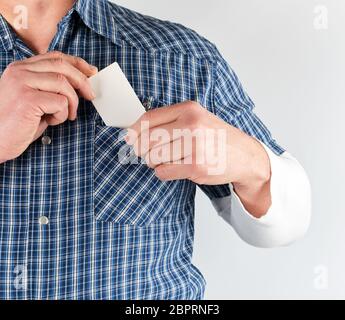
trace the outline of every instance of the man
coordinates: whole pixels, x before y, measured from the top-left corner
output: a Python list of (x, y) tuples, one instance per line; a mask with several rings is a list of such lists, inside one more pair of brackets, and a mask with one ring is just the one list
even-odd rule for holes
[[(0, 2), (1, 69), (0, 94), (0, 299), (202, 299), (206, 283), (197, 268), (192, 265), (194, 210), (194, 198), (197, 184), (209, 196), (218, 212), (247, 243), (260, 247), (273, 247), (286, 245), (303, 236), (310, 223), (310, 189), (308, 179), (298, 162), (275, 142), (266, 128), (253, 112), (253, 103), (243, 89), (237, 77), (221, 56), (213, 44), (183, 26), (147, 17), (103, 0), (9, 0)], [(115, 61), (120, 65), (140, 100), (150, 110), (129, 129), (126, 141), (147, 164), (122, 164), (118, 158), (119, 151), (127, 143), (119, 138), (120, 129), (106, 126), (90, 101), (95, 97), (88, 78)], [(210, 175), (211, 163), (196, 163), (196, 154), (207, 154), (208, 150), (193, 142), (190, 151), (175, 158), (168, 151), (175, 146), (169, 139), (160, 143), (151, 138), (159, 128), (170, 132), (176, 129), (198, 129), (202, 132), (225, 132), (225, 157), (220, 159), (224, 170)], [(17, 28), (18, 4), (28, 12), (28, 28)], [(151, 154), (159, 152), (162, 156), (159, 161), (151, 161)], [(150, 141), (145, 147), (143, 138), (148, 132)], [(143, 132), (143, 122), (150, 123)]]

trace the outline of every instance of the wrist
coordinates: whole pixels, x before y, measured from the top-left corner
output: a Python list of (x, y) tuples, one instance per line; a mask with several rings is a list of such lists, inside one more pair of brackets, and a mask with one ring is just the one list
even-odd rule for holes
[[(271, 165), (269, 156), (261, 143), (255, 139), (251, 137), (246, 136), (245, 140), (241, 141), (241, 147), (236, 148), (236, 158), (241, 164), (237, 169), (237, 173), (232, 182), (235, 185), (242, 188), (251, 189), (258, 189), (262, 186), (269, 182), (271, 178)], [(233, 150), (229, 152), (234, 152)]]
[(260, 218), (267, 213), (272, 203), (271, 196), (271, 168), (269, 156), (263, 146), (253, 138), (255, 145), (254, 152), (248, 156), (247, 169), (237, 181), (233, 182), (234, 190), (241, 200), (245, 208), (256, 218)]

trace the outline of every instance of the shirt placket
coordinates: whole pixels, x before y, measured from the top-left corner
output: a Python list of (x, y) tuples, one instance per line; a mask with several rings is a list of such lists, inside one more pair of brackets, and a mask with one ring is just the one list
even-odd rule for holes
[[(51, 269), (54, 265), (52, 258), (51, 249), (53, 245), (52, 241), (55, 228), (54, 219), (56, 218), (55, 205), (57, 199), (54, 199), (54, 186), (59, 178), (56, 172), (56, 164), (54, 159), (57, 159), (56, 148), (53, 147), (59, 143), (58, 136), (59, 128), (49, 127), (40, 138), (30, 146), (30, 153), (31, 157), (30, 162), (30, 199), (29, 197), (30, 208), (28, 228), (27, 253), (27, 278), (28, 278), (26, 299), (40, 299), (55, 294), (55, 288), (51, 287), (53, 282)], [(64, 42), (68, 34), (70, 27), (66, 25), (70, 17), (66, 17), (58, 26), (58, 31), (50, 46), (49, 51), (57, 50), (61, 50)]]
[(50, 207), (50, 189), (52, 173), (52, 166), (53, 156), (51, 150), (52, 139), (49, 128), (42, 138), (33, 143), (30, 148), (31, 160), (31, 183), (29, 224), (28, 237), (28, 279), (31, 279), (28, 284), (28, 299), (39, 299), (45, 296), (48, 282), (47, 271), (49, 267), (49, 249), (50, 241), (49, 237), (50, 229), (50, 221), (52, 213)]

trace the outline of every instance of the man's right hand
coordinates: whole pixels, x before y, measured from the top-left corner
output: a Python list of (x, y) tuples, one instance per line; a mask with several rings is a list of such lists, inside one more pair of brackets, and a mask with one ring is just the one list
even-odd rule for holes
[(13, 159), (21, 155), (33, 141), (40, 137), (48, 126), (56, 126), (68, 120), (75, 120), (79, 101), (78, 94), (87, 100), (91, 100), (95, 97), (88, 79), (97, 72), (97, 68), (90, 65), (85, 60), (58, 52), (52, 52), (40, 55), (21, 61), (11, 63), (3, 73), (0, 82), (0, 163)]

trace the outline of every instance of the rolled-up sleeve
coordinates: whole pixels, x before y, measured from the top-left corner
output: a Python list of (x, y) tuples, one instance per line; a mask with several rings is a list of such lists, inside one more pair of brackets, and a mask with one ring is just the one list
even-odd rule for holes
[(232, 226), (237, 233), (243, 240), (251, 245), (258, 247), (269, 248), (289, 245), (303, 236), (309, 227), (311, 214), (311, 189), (309, 180), (303, 168), (296, 159), (286, 152), (280, 156), (275, 155), (265, 146), (264, 146), (270, 158), (272, 175), (271, 180), (271, 188), (272, 204), (266, 215), (259, 219), (256, 218), (247, 211), (230, 184), (231, 196), (220, 198), (215, 198), (211, 201), (221, 217)]
[(271, 184), (272, 205), (266, 215), (259, 219), (256, 218), (247, 211), (234, 191), (232, 185), (204, 186), (199, 186), (208, 196), (221, 217), (231, 225), (242, 239), (253, 246), (262, 247), (275, 247), (288, 245), (303, 236), (309, 227), (311, 212), (311, 190), (308, 178), (301, 164), (274, 140), (271, 133), (254, 111), (254, 104), (244, 89), (235, 73), (217, 51), (217, 60), (214, 71), (214, 82), (212, 111), (220, 118), (226, 122), (258, 140), (265, 148), (270, 158), (272, 175)]

